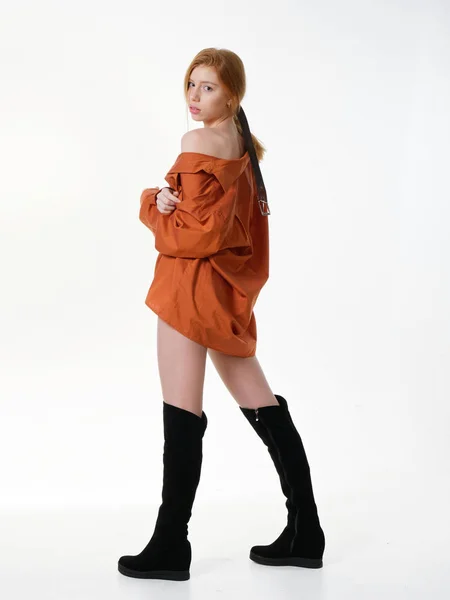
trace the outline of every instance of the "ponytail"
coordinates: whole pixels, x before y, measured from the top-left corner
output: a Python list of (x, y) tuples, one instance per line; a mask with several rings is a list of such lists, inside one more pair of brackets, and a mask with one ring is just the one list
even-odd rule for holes
[(237, 114), (233, 116), (237, 129), (244, 139), (245, 147), (249, 154), (257, 186), (257, 195), (261, 213), (264, 216), (271, 215), (267, 199), (267, 194), (259, 164), (259, 159), (264, 151), (264, 150), (259, 141), (250, 131), (246, 116), (242, 106), (239, 106)]

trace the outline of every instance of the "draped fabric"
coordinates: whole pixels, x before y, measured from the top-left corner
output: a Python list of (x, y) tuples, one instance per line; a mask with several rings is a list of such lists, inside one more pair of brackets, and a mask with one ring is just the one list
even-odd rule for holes
[(141, 193), (139, 219), (154, 234), (155, 248), (158, 252), (152, 281), (145, 300), (146, 305), (162, 319), (187, 337), (204, 346), (235, 356), (248, 357), (256, 354), (257, 332), (254, 308), (258, 296), (269, 276), (269, 231), (268, 218), (262, 215), (258, 204), (255, 179), (248, 152), (239, 159), (224, 159), (196, 152), (181, 152), (164, 178), (170, 187), (178, 191), (180, 202), (170, 214), (161, 214), (156, 205), (156, 198), (159, 188), (147, 188)]

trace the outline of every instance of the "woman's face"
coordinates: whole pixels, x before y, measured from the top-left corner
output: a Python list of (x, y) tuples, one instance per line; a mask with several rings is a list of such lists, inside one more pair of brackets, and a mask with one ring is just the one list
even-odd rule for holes
[[(195, 121), (203, 121), (209, 126), (230, 116), (231, 115), (230, 108), (227, 104), (229, 98), (220, 82), (215, 69), (211, 67), (199, 66), (193, 69), (190, 76), (187, 95), (190, 114)], [(193, 106), (200, 111), (192, 111)]]

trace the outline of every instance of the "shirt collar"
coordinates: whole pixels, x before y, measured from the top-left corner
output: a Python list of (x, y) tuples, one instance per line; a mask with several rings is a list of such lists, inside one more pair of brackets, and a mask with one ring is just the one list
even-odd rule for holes
[(214, 175), (218, 180), (225, 192), (230, 188), (235, 181), (244, 171), (250, 160), (248, 150), (243, 157), (236, 159), (225, 159), (205, 154), (194, 152), (181, 152), (176, 159), (174, 164), (168, 172), (166, 178), (168, 182), (167, 176), (174, 175), (177, 173), (194, 173), (203, 170)]

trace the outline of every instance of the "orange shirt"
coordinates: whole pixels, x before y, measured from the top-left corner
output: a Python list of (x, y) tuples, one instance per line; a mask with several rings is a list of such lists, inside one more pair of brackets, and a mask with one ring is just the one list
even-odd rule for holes
[(248, 357), (256, 354), (257, 330), (253, 309), (258, 296), (269, 275), (269, 234), (268, 217), (261, 214), (257, 198), (256, 182), (248, 152), (238, 159), (225, 159), (195, 152), (181, 152), (164, 178), (170, 187), (179, 192), (179, 202), (171, 214), (163, 214), (157, 209), (155, 197), (160, 188), (143, 189), (140, 199), (139, 219), (151, 230), (155, 238), (155, 247), (159, 254), (156, 260), (153, 280), (144, 303), (163, 320), (187, 337), (202, 345), (233, 356)]

